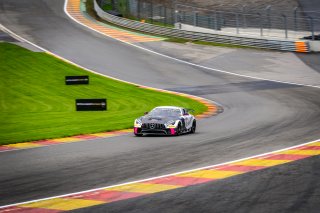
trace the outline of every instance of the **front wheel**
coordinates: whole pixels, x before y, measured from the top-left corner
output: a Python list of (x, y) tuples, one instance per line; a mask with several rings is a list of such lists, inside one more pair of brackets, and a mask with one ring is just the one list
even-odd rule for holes
[(144, 135), (142, 134), (141, 134), (135, 133), (134, 135), (138, 137), (140, 137)]
[(182, 134), (182, 128), (180, 122), (177, 128), (176, 127), (176, 131), (175, 135), (178, 136)]
[(196, 121), (193, 121), (193, 122), (190, 133), (192, 134), (196, 132)]

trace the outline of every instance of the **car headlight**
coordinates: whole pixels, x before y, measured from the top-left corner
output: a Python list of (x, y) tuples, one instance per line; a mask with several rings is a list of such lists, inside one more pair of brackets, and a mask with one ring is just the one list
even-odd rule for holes
[(165, 123), (166, 128), (175, 128), (176, 127), (175, 123), (177, 122), (173, 120), (171, 120)]
[(136, 119), (134, 123), (134, 127), (136, 127), (140, 128), (142, 124), (142, 123), (141, 119)]

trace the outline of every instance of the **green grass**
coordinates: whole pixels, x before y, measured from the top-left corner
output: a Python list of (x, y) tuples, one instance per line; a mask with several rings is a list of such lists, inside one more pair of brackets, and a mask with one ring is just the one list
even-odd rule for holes
[(251, 49), (259, 49), (261, 48), (248, 46), (239, 45), (224, 43), (211, 42), (201, 41), (192, 41), (192, 43), (201, 45), (214, 46), (223, 47), (234, 48)]
[(94, 9), (94, 5), (93, 0), (87, 0), (84, 4), (86, 9), (86, 13), (95, 19), (99, 21), (103, 20), (96, 14), (96, 13)]
[[(136, 86), (117, 81), (85, 71), (75, 66), (71, 65), (45, 53), (38, 53), (27, 50), (12, 44), (4, 43), (0, 43), (0, 75), (1, 79), (0, 88), (0, 144), (5, 144), (51, 138), (106, 131), (128, 128), (133, 127), (133, 120), (137, 117), (156, 106), (163, 105), (175, 105), (195, 109), (196, 115), (207, 110), (206, 106), (193, 100), (183, 97), (158, 92), (146, 89), (137, 88)], [(84, 112), (77, 112), (75, 109), (75, 98), (107, 98), (108, 102), (108, 111)], [(66, 86), (64, 81), (66, 75), (89, 75), (90, 79), (90, 85), (80, 85)]]
[(106, 5), (103, 5), (102, 9), (105, 11), (113, 10), (113, 9), (112, 5), (108, 4), (104, 4)]
[(252, 49), (261, 49), (256, 47), (245, 46), (230, 44), (224, 43), (208, 42), (195, 40), (191, 40), (180, 38), (169, 38), (164, 41), (170, 42), (177, 43), (185, 44), (183, 43), (191, 43), (200, 45), (213, 46), (223, 47), (234, 48), (240, 48), (247, 49), (245, 48)]
[(171, 37), (173, 38), (168, 38), (164, 41), (176, 43), (180, 43), (183, 44), (188, 42), (192, 42), (193, 41), (181, 38), (175, 38)]

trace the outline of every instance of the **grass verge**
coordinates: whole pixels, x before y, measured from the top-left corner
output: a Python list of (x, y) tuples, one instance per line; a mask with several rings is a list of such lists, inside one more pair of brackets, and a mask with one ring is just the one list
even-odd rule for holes
[(191, 43), (200, 45), (213, 46), (223, 47), (234, 48), (252, 49), (261, 49), (256, 47), (245, 46), (230, 44), (224, 43), (208, 42), (195, 40), (191, 40), (180, 38), (169, 38), (164, 41), (176, 43), (183, 43), (181, 44), (187, 43)]
[[(58, 59), (45, 53), (33, 52), (9, 43), (0, 43), (0, 75), (1, 79), (0, 86), (0, 144), (4, 144), (68, 136), (129, 128), (133, 126), (133, 120), (137, 117), (156, 106), (163, 105), (175, 105), (194, 109), (197, 115), (207, 110), (207, 107), (200, 103), (191, 99), (174, 95), (139, 88), (133, 85), (124, 83), (88, 72)], [(79, 112), (75, 111), (75, 98), (107, 98), (108, 102), (108, 111), (92, 112)], [(66, 86), (64, 80), (66, 75), (89, 75), (90, 79), (90, 85), (80, 85)]]

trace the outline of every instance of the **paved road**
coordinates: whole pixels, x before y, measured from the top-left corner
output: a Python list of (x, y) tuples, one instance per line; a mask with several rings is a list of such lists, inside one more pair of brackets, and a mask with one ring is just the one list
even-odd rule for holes
[[(134, 48), (86, 29), (69, 20), (62, 10), (63, 0), (9, 0), (0, 0), (0, 22), (16, 33), (55, 53), (86, 67), (111, 76), (155, 87), (189, 92), (218, 102), (224, 107), (224, 114), (199, 121), (199, 130), (197, 134), (179, 137), (154, 137), (136, 138), (131, 135), (87, 142), (1, 153), (0, 178), (0, 205), (63, 194), (135, 180), (228, 161), (282, 148), (320, 138), (320, 97), (319, 89), (237, 77), (181, 63)], [(228, 195), (223, 188), (228, 186), (228, 181), (236, 180), (235, 184), (241, 184), (243, 176), (239, 179), (218, 182), (221, 186), (218, 196), (222, 199)], [(316, 174), (309, 174), (300, 189), (310, 190)], [(203, 186), (192, 189), (186, 196), (192, 200), (199, 196)], [(267, 184), (258, 179), (262, 176), (258, 173), (251, 178), (254, 184)], [(299, 195), (294, 193), (290, 202), (299, 206)], [(260, 191), (252, 185), (252, 196), (259, 196)], [(162, 204), (164, 209), (178, 205), (174, 203)], [(197, 200), (194, 209), (200, 208), (200, 203), (206, 200), (203, 196), (203, 201)], [(279, 199), (287, 199), (286, 194), (278, 194)], [(283, 203), (278, 203), (273, 209), (281, 209)], [(280, 181), (285, 182), (289, 179), (283, 174)], [(306, 197), (312, 204), (316, 197)], [(320, 163), (317, 157), (313, 162)], [(265, 177), (274, 175), (273, 171)]]
[(310, 54), (297, 54), (298, 57), (305, 63), (309, 66), (313, 68), (313, 70), (318, 71), (316, 72), (320, 73), (320, 53), (312, 53)]
[(15, 42), (18, 40), (16, 40), (12, 37), (6, 33), (0, 30), (0, 42)]

